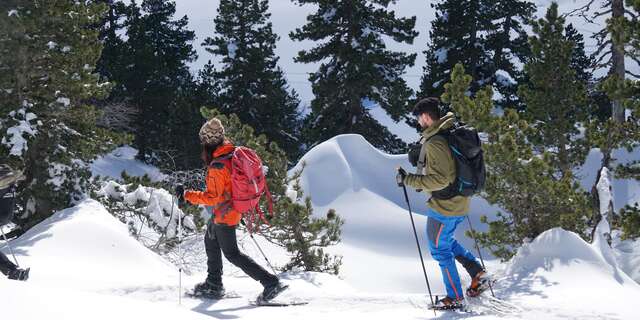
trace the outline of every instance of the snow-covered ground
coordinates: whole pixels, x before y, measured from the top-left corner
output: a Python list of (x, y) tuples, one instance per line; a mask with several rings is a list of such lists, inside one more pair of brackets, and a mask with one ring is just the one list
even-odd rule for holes
[[(300, 183), (313, 200), (317, 215), (333, 207), (346, 221), (341, 244), (330, 250), (344, 256), (341, 277), (311, 273), (296, 273), (280, 275), (292, 287), (281, 297), (308, 299), (309, 305), (286, 308), (255, 308), (248, 303), (261, 291), (260, 285), (226, 262), (224, 283), (227, 289), (238, 292), (243, 298), (214, 302), (183, 298), (178, 306), (178, 274), (177, 267), (148, 249), (129, 235), (127, 226), (113, 217), (96, 201), (88, 200), (75, 207), (59, 212), (12, 242), (21, 265), (32, 267), (31, 278), (26, 284), (0, 279), (0, 314), (8, 319), (84, 319), (88, 317), (100, 319), (128, 318), (173, 319), (301, 319), (389, 319), (422, 319), (435, 317), (433, 313), (425, 309), (428, 299), (403, 193), (394, 183), (394, 170), (398, 166), (410, 167), (405, 156), (391, 156), (378, 151), (358, 135), (342, 135), (317, 146), (302, 159), (307, 164)], [(492, 312), (490, 299), (470, 300), (472, 313), (437, 313), (443, 319), (471, 318), (477, 319), (637, 319), (634, 303), (640, 299), (640, 286), (631, 278), (639, 279), (640, 245), (629, 242), (616, 244), (614, 252), (603, 252), (602, 247), (586, 243), (574, 234), (557, 228), (546, 232), (520, 250), (515, 259), (502, 265), (485, 252), (489, 269), (499, 280), (494, 289), (497, 297), (506, 301), (510, 307), (507, 313)], [(187, 274), (182, 275), (182, 288), (189, 288), (204, 278), (206, 267), (201, 234), (185, 239), (183, 259), (170, 259), (184, 261)], [(438, 295), (444, 293), (437, 264), (432, 260), (426, 248), (424, 216), (416, 215), (416, 222), (433, 291)], [(154, 171), (130, 158), (125, 166), (120, 156), (105, 156), (99, 168), (109, 171), (111, 160), (118, 171), (122, 168), (133, 174)], [(471, 217), (477, 229), (479, 214), (493, 215), (497, 211), (481, 199), (473, 199)], [(275, 265), (286, 263), (285, 251), (257, 238)], [(261, 264), (262, 258), (247, 236), (239, 232), (242, 249)], [(413, 211), (419, 213), (426, 211), (424, 195), (410, 191)], [(464, 245), (472, 249), (472, 242), (463, 235), (468, 226), (463, 224), (457, 235)], [(611, 264), (612, 253), (618, 260)], [(5, 246), (0, 249), (9, 254)]]

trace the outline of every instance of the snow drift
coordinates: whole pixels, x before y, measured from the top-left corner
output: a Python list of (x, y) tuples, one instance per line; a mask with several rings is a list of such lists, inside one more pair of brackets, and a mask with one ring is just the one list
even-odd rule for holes
[[(93, 289), (100, 288), (104, 290), (117, 287), (127, 286), (131, 287), (172, 283), (177, 274), (177, 269), (162, 259), (129, 235), (128, 228), (106, 211), (104, 207), (96, 201), (88, 200), (68, 209), (60, 211), (28, 231), (18, 239), (11, 243), (22, 265), (33, 266), (30, 281), (60, 287), (79, 286)], [(68, 281), (74, 279), (73, 283)]]
[(546, 318), (551, 310), (564, 312), (575, 318), (589, 317), (633, 319), (637, 317), (637, 311), (631, 302), (640, 300), (640, 286), (616, 266), (611, 264), (599, 246), (587, 243), (574, 233), (556, 228), (544, 232), (532, 242), (521, 247), (517, 254), (510, 262), (505, 271), (506, 276), (499, 284), (503, 296), (516, 303), (526, 304), (528, 308), (536, 310), (532, 315), (538, 314)]

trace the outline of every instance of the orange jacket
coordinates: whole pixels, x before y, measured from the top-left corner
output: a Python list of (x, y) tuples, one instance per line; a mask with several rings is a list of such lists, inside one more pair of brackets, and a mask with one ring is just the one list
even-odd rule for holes
[[(231, 168), (226, 165), (222, 168), (217, 168), (210, 166), (207, 171), (206, 184), (206, 191), (197, 191), (189, 190), (184, 193), (185, 200), (193, 204), (213, 206), (213, 212), (215, 216), (214, 220), (216, 224), (225, 224), (231, 226), (237, 225), (241, 219), (241, 214), (233, 209), (231, 197)], [(214, 150), (213, 157), (216, 158), (229, 154), (234, 151), (234, 146), (230, 143), (226, 142)]]

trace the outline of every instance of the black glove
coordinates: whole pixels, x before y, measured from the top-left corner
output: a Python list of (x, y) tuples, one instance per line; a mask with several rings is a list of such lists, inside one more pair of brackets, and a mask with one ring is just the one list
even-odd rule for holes
[(413, 167), (417, 167), (417, 163), (418, 163), (421, 150), (422, 146), (420, 145), (416, 145), (409, 150), (408, 155), (408, 159), (411, 164)]
[(407, 175), (407, 173), (402, 167), (398, 167), (398, 172), (396, 176), (396, 180), (399, 187), (404, 187), (404, 180)]
[(176, 186), (175, 193), (178, 200), (178, 206), (181, 207), (185, 204), (184, 193), (185, 193), (184, 186), (181, 184), (180, 184)]

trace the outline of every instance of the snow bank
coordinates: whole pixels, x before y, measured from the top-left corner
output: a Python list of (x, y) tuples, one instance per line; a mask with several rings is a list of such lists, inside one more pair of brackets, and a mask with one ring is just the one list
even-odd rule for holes
[[(108, 213), (102, 205), (92, 200), (87, 200), (72, 208), (60, 211), (31, 229), (12, 243), (18, 259), (21, 265), (32, 267), (30, 282), (61, 287), (91, 288), (91, 290), (108, 290), (115, 287), (137, 287), (151, 284), (160, 285), (174, 282), (173, 278), (177, 277), (177, 270), (168, 263), (130, 236), (127, 227)], [(3, 247), (2, 252), (8, 253), (8, 249)]]
[(574, 233), (557, 228), (544, 232), (529, 244), (523, 246), (512, 260), (506, 269), (506, 278), (499, 283), (501, 294), (511, 301), (524, 304), (537, 310), (542, 315), (544, 310), (562, 310), (576, 318), (596, 314), (610, 318), (632, 319), (637, 316), (635, 307), (628, 302), (640, 300), (640, 286), (614, 264), (612, 265), (599, 246), (587, 243)]

